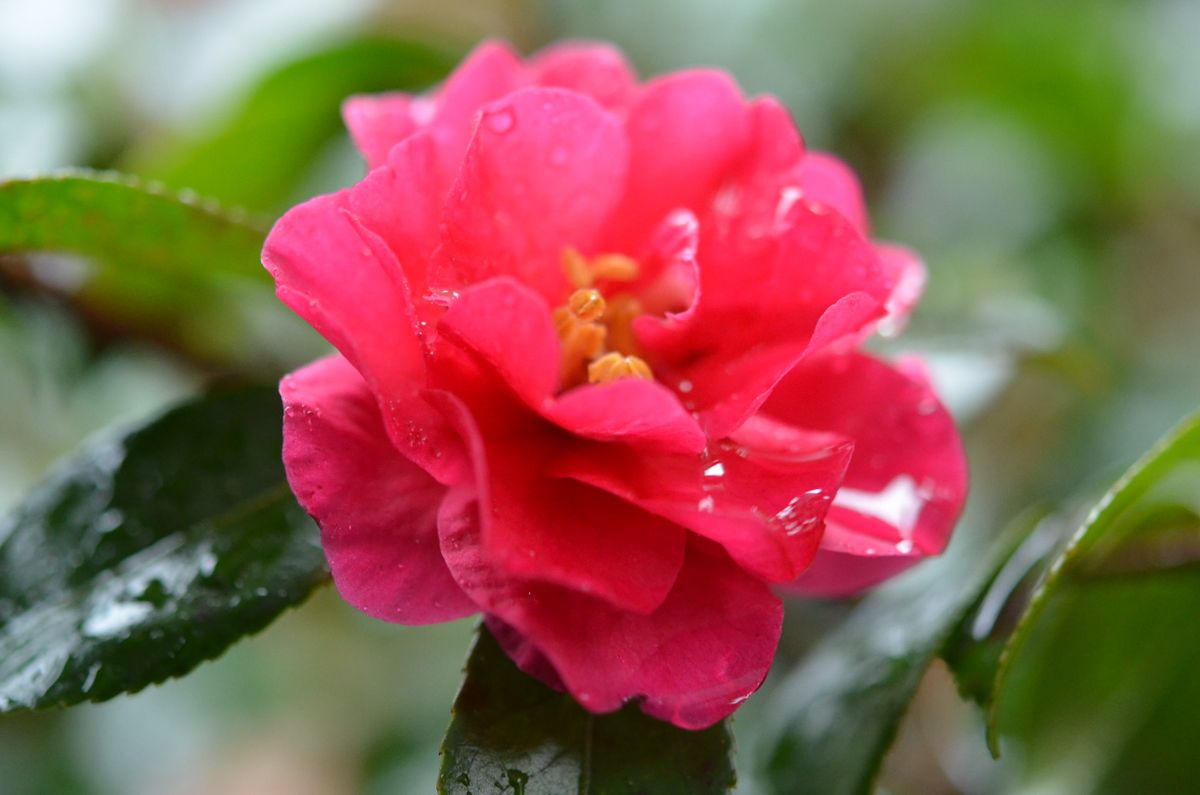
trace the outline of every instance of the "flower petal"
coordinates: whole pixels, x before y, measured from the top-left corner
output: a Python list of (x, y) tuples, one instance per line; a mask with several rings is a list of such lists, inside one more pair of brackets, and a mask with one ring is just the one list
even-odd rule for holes
[(858, 178), (852, 169), (839, 159), (826, 153), (809, 152), (802, 159), (799, 170), (799, 184), (805, 198), (834, 209), (864, 234), (869, 230), (866, 208)]
[(343, 120), (355, 145), (366, 160), (368, 169), (373, 169), (387, 162), (388, 153), (393, 146), (417, 130), (418, 126), (412, 115), (413, 96), (405, 93), (393, 92), (384, 94), (352, 96), (343, 102), (341, 110)]
[(582, 437), (604, 441), (620, 441), (647, 446), (665, 452), (700, 453), (708, 441), (695, 418), (683, 407), (674, 393), (661, 384), (637, 379), (622, 379), (607, 384), (583, 386), (570, 390), (548, 404), (543, 411), (544, 416), (561, 427)]
[(533, 648), (521, 651), (510, 636), (505, 649), (520, 663), (542, 658), (552, 666), (563, 686), (588, 710), (601, 713), (615, 710), (627, 701), (640, 698), (642, 711), (683, 728), (702, 729), (726, 717), (760, 685), (769, 668), (780, 635), (782, 604), (762, 583), (745, 573), (718, 550), (698, 539), (689, 544), (686, 561), (667, 600), (649, 616), (622, 611), (601, 600), (555, 586), (516, 582), (497, 574), (481, 549), (478, 506), (469, 492), (455, 490), (439, 514), (439, 527), (445, 556), (460, 585), (484, 606), (485, 611), (513, 629)]
[(548, 472), (588, 483), (671, 520), (722, 545), (731, 557), (751, 574), (771, 582), (792, 582), (814, 559), (822, 534), (822, 522), (851, 457), (852, 445), (837, 435), (808, 432), (760, 418), (752, 418), (733, 438), (719, 444), (703, 456), (649, 454), (618, 445), (575, 446), (559, 453), (551, 463)]
[[(490, 411), (488, 390), (492, 380), (486, 373), (470, 373), (448, 348), (454, 346), (474, 353), (530, 410), (576, 435), (594, 439), (624, 441), (668, 450), (698, 452), (704, 448), (705, 437), (695, 419), (680, 404), (674, 393), (660, 384), (632, 379), (620, 380), (604, 385), (584, 385), (555, 398), (559, 380), (560, 344), (551, 324), (549, 309), (542, 297), (507, 277), (488, 280), (467, 289), (453, 301), (438, 325), (439, 341), (433, 364), (439, 371), (434, 380), (444, 385), (452, 378), (458, 390), (480, 396), (468, 401), (474, 414)], [(460, 372), (453, 374), (446, 372), (451, 366)]]
[(566, 297), (567, 281), (560, 263), (563, 250), (569, 246), (588, 252), (623, 189), (628, 159), (626, 143), (617, 119), (587, 96), (555, 88), (527, 88), (485, 106), (456, 182), (449, 195), (444, 218), (444, 241), (434, 260), (435, 287), (458, 289), (493, 276), (512, 275), (557, 305)]
[(629, 177), (624, 200), (611, 225), (608, 239), (636, 252), (643, 237), (655, 228), (670, 211), (681, 208), (696, 210), (705, 204), (745, 148), (749, 127), (745, 103), (736, 84), (723, 72), (712, 70), (686, 70), (647, 83), (631, 108), (625, 127), (631, 147)]
[(565, 88), (588, 95), (605, 107), (613, 110), (626, 109), (636, 95), (637, 83), (636, 76), (620, 50), (608, 43), (574, 41), (551, 46), (536, 54), (530, 64), (532, 82), (536, 85)]
[(457, 437), (441, 417), (418, 397), (426, 379), (423, 349), (415, 333), (415, 320), (408, 302), (405, 278), (390, 248), (360, 220), (351, 207), (356, 198), (373, 190), (368, 185), (311, 200), (290, 210), (275, 224), (264, 245), (263, 262), (275, 279), (277, 296), (327, 338), (364, 377), (378, 401), (391, 439), (398, 449), (443, 483), (455, 482), (461, 475), (466, 460)]
[(643, 511), (600, 490), (575, 481), (545, 477), (544, 463), (561, 439), (547, 428), (507, 440), (483, 437), (465, 405), (446, 392), (431, 395), (469, 441), (475, 465), (475, 489), (483, 509), (482, 540), (489, 561), (512, 577), (554, 584), (602, 599), (624, 610), (647, 613), (658, 607), (671, 589), (683, 562), (686, 533), (681, 527)]
[(390, 445), (374, 398), (359, 373), (343, 358), (337, 355), (315, 362), (283, 379), (280, 388), (285, 408), (283, 457), (292, 491), (320, 526), (322, 541), (338, 590), (349, 603), (375, 618), (407, 624), (422, 624), (450, 620), (475, 613), (477, 608), (450, 576), (439, 546), (435, 518), (445, 489)]
[(346, 203), (350, 212), (385, 243), (394, 255), (403, 274), (402, 284), (407, 287), (409, 299), (417, 313), (424, 314), (428, 304), (422, 300), (428, 292), (427, 262), (438, 241), (441, 204), (437, 185), (436, 156), (431, 137), (425, 133), (417, 133), (392, 147), (386, 163), (370, 172), (363, 180), (346, 192)]
[[(862, 353), (818, 357), (801, 365), (778, 385), (762, 411), (786, 422), (839, 433), (855, 441), (855, 451), (843, 485), (830, 509), (825, 537), (812, 571), (796, 581), (795, 588), (807, 593), (842, 595), (872, 585), (925, 556), (942, 552), (966, 497), (966, 463), (956, 428), (928, 385)], [(853, 566), (846, 566), (848, 556), (857, 557)]]

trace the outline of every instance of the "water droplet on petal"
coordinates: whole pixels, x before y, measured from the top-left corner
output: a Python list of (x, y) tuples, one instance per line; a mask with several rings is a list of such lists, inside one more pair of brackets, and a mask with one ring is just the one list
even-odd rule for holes
[(501, 135), (506, 134), (512, 130), (515, 126), (515, 117), (511, 108), (504, 107), (484, 114), (483, 121), (487, 128), (493, 132)]

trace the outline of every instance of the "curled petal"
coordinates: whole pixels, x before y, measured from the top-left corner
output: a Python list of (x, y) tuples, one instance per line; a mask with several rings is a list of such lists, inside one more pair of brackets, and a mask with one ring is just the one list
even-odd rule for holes
[(542, 473), (544, 462), (558, 441), (552, 433), (527, 433), (511, 440), (485, 439), (465, 405), (447, 393), (431, 393), (430, 398), (436, 402), (470, 442), (475, 469), (474, 494), (482, 509), (482, 544), (490, 564), (509, 577), (554, 584), (602, 599), (624, 610), (647, 613), (659, 607), (675, 580), (683, 561), (685, 531), (674, 524), (647, 513), (604, 492), (577, 482), (546, 478)]
[(554, 88), (527, 88), (485, 106), (445, 209), (443, 245), (435, 257), (435, 287), (455, 289), (501, 274), (516, 277), (555, 304), (565, 299), (568, 284), (560, 262), (565, 247), (592, 250), (599, 231), (619, 197), (624, 183), (628, 159), (626, 142), (616, 118), (587, 96)]
[(809, 152), (801, 161), (798, 182), (805, 198), (834, 209), (864, 234), (868, 232), (866, 208), (860, 184), (853, 170), (837, 157), (824, 153)]
[(702, 456), (650, 454), (615, 445), (574, 446), (559, 453), (550, 465), (549, 473), (588, 483), (665, 517), (721, 545), (732, 558), (748, 572), (769, 582), (790, 582), (810, 565), (821, 541), (824, 518), (851, 457), (852, 445), (837, 435), (807, 432), (762, 418), (753, 418), (732, 438), (719, 443)]
[(670, 594), (660, 607), (648, 615), (619, 610), (606, 602), (556, 586), (517, 582), (499, 575), (489, 563), (480, 543), (478, 507), (470, 493), (458, 492), (445, 502), (438, 521), (445, 556), (460, 585), (484, 606), (484, 611), (516, 632), (505, 640), (505, 650), (530, 672), (539, 674), (535, 659), (552, 667), (560, 683), (588, 710), (601, 713), (615, 710), (628, 701), (640, 698), (642, 711), (686, 729), (705, 728), (730, 714), (763, 682), (778, 642), (782, 616), (781, 602), (760, 582), (743, 571), (718, 550), (697, 539), (689, 544), (686, 560)]
[(342, 117), (355, 145), (363, 155), (369, 169), (373, 169), (387, 162), (388, 154), (392, 147), (416, 131), (418, 126), (412, 115), (413, 98), (408, 94), (396, 92), (384, 94), (352, 96), (342, 104)]
[(873, 585), (924, 557), (942, 552), (965, 499), (967, 467), (959, 437), (951, 418), (928, 385), (864, 354), (849, 353), (818, 358), (804, 364), (780, 383), (762, 411), (783, 421), (836, 432), (854, 440), (855, 450), (844, 483), (829, 512), (825, 537), (812, 570), (794, 584), (805, 593), (840, 596)]
[(280, 387), (285, 409), (283, 457), (291, 489), (320, 526), (322, 543), (339, 592), (351, 604), (375, 618), (407, 624), (422, 624), (450, 620), (475, 613), (477, 608), (452, 579), (440, 552), (435, 517), (446, 489), (390, 445), (374, 398), (359, 373), (341, 356), (331, 356), (300, 369), (283, 380)]
[(564, 88), (588, 95), (603, 106), (612, 110), (621, 110), (627, 108), (636, 94), (636, 76), (619, 49), (609, 44), (600, 42), (569, 42), (549, 47), (538, 53), (530, 63), (532, 84)]
[(354, 198), (375, 190), (371, 184), (314, 199), (289, 210), (272, 228), (264, 246), (263, 262), (276, 281), (276, 294), (336, 347), (362, 375), (377, 398), (390, 436), (395, 446), (443, 483), (453, 482), (461, 475), (464, 460), (459, 442), (442, 418), (418, 397), (426, 378), (423, 348), (415, 332), (416, 320), (408, 298), (408, 286), (393, 251), (353, 211)]
[(679, 208), (696, 209), (705, 205), (745, 148), (749, 125), (744, 101), (736, 84), (724, 72), (692, 69), (647, 83), (631, 107), (625, 126), (631, 148), (629, 177), (622, 204), (612, 224), (610, 238), (624, 243), (632, 250), (671, 211)]
[[(683, 408), (674, 394), (660, 384), (629, 378), (602, 385), (584, 385), (555, 398), (559, 378), (560, 344), (551, 324), (549, 309), (540, 296), (509, 278), (498, 278), (470, 287), (454, 300), (439, 323), (440, 343), (435, 357), (436, 381), (453, 374), (458, 393), (479, 395), (468, 400), (474, 413), (492, 413), (496, 406), (491, 385), (496, 379), (532, 411), (576, 435), (594, 439), (631, 442), (669, 450), (700, 452), (706, 439), (695, 419)], [(469, 351), (485, 364), (488, 372), (470, 368), (470, 363), (453, 356), (450, 345)]]

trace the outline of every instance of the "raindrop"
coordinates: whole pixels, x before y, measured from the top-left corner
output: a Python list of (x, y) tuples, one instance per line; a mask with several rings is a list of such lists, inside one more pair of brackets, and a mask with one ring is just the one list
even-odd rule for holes
[(453, 302), (459, 298), (459, 292), (451, 289), (435, 289), (428, 292), (425, 297), (426, 301), (441, 307), (448, 308)]
[(693, 383), (689, 380), (683, 380), (678, 383), (677, 387), (680, 392), (686, 394), (691, 393), (694, 387)]
[(513, 111), (509, 108), (501, 108), (484, 115), (483, 121), (492, 132), (502, 135), (511, 131), (515, 126), (515, 117)]

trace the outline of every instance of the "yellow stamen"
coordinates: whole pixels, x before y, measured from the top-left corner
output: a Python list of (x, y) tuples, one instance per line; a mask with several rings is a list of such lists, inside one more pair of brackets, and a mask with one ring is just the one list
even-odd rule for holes
[(563, 250), (561, 260), (562, 266), (570, 283), (578, 289), (590, 288), (594, 282), (591, 270), (588, 262), (579, 251), (572, 247), (568, 247)]
[(646, 362), (638, 357), (634, 356), (626, 356), (616, 352), (611, 352), (595, 360), (588, 365), (588, 383), (599, 384), (608, 383), (617, 379), (630, 377), (653, 381), (653, 374)]
[(604, 317), (604, 322), (609, 330), (608, 341), (610, 348), (627, 355), (634, 355), (638, 353), (638, 345), (633, 330), (633, 320), (642, 314), (642, 307), (639, 301), (632, 296), (626, 295), (615, 296), (608, 304)]
[(604, 315), (606, 308), (606, 303), (600, 292), (594, 289), (578, 289), (568, 299), (567, 307), (579, 320), (587, 322), (598, 320)]
[(600, 254), (593, 258), (591, 264), (591, 270), (594, 279), (602, 279), (623, 282), (630, 282), (637, 278), (639, 269), (638, 263), (630, 257), (619, 254)]
[(623, 254), (611, 253), (597, 254), (589, 260), (573, 247), (568, 247), (563, 250), (561, 261), (564, 272), (570, 284), (577, 289), (591, 288), (599, 280), (622, 282), (631, 282), (637, 278), (640, 270), (637, 261)]

